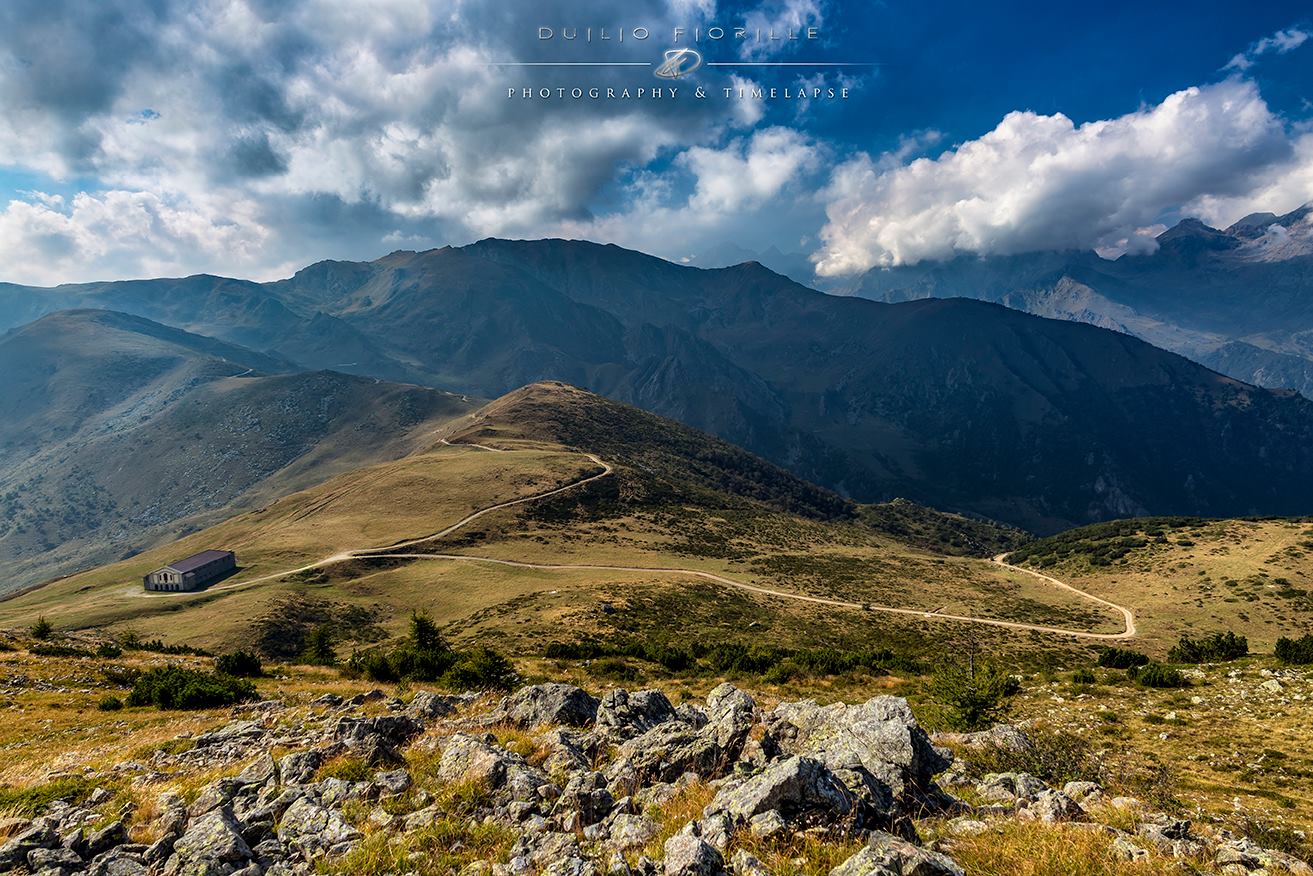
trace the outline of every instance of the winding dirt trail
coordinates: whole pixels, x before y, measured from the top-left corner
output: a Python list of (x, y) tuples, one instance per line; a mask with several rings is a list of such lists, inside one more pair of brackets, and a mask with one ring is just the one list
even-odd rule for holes
[[(1050, 576), (1007, 563), (1005, 553), (990, 560), (999, 567), (1038, 578), (1053, 586), (1120, 613), (1125, 621), (1125, 630), (1117, 633), (1101, 633), (1013, 621), (850, 601), (795, 593), (743, 582), (702, 570), (682, 568), (563, 563), (536, 563), (460, 554), (425, 552), (402, 552), (409, 548), (438, 540), (490, 513), (539, 500), (578, 488), (612, 474), (615, 467), (593, 454), (581, 453), (600, 467), (602, 471), (544, 492), (495, 504), (474, 512), (436, 533), (379, 547), (347, 550), (300, 567), (216, 586), (201, 592), (206, 594), (231, 591), (348, 561), (389, 558), (457, 562), (546, 571), (600, 571), (657, 574), (697, 578), (743, 591), (785, 600), (922, 619), (974, 624), (1027, 632), (1036, 632), (1099, 641), (1115, 641), (1133, 638), (1137, 631), (1132, 610), (1086, 592)], [(453, 447), (470, 447), (488, 452), (505, 453), (513, 451), (472, 443), (455, 443), (442, 438), (440, 443)], [(135, 595), (142, 598), (168, 598), (180, 595), (172, 593), (148, 593), (136, 589)]]

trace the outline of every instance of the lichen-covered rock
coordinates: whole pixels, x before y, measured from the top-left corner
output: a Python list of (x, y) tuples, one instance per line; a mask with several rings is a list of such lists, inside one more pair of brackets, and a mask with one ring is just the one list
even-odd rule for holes
[(1047, 789), (1047, 785), (1041, 780), (1026, 773), (1010, 773), (988, 774), (976, 787), (977, 793), (987, 800), (1007, 802), (1035, 800), (1041, 792)]
[(360, 832), (350, 825), (337, 809), (324, 807), (313, 802), (308, 797), (299, 798), (287, 811), (278, 826), (277, 838), (286, 845), (300, 849), (307, 857), (321, 850), (340, 850), (361, 838)]
[(876, 831), (863, 849), (832, 870), (829, 876), (966, 876), (966, 871), (945, 855), (922, 848), (884, 832)]
[(186, 862), (210, 861), (225, 862), (242, 862), (251, 858), (251, 851), (241, 832), (241, 828), (230, 810), (225, 807), (208, 812), (192, 821), (185, 832), (174, 844), (174, 854)]
[(447, 740), (437, 769), (438, 778), (445, 782), (468, 782), (480, 784), (491, 790), (501, 786), (505, 779), (507, 767), (511, 761), (510, 753), (482, 739), (458, 732)]
[(1029, 811), (1042, 822), (1046, 824), (1083, 820), (1086, 816), (1085, 810), (1077, 803), (1063, 792), (1049, 789), (1040, 792), (1029, 806)]
[(847, 816), (855, 809), (857, 802), (846, 786), (821, 761), (797, 756), (773, 764), (760, 774), (725, 784), (706, 808), (705, 814), (725, 813), (735, 824), (748, 824), (755, 815), (774, 810), (789, 821), (814, 812), (835, 819)]
[(664, 873), (668, 876), (721, 876), (725, 871), (725, 864), (722, 854), (703, 839), (690, 834), (680, 833), (668, 840), (664, 847)]
[(483, 720), (489, 725), (504, 723), (524, 728), (530, 728), (542, 725), (563, 725), (583, 727), (592, 725), (596, 717), (599, 704), (598, 700), (576, 686), (560, 683), (552, 683), (527, 687), (504, 698)]
[(756, 712), (756, 704), (751, 696), (728, 683), (722, 683), (709, 693), (707, 699), (707, 723), (702, 732), (729, 758), (737, 758), (751, 730)]
[(784, 755), (803, 755), (823, 763), (874, 809), (889, 809), (895, 802), (906, 809), (921, 808), (930, 797), (939, 793), (932, 778), (951, 764), (951, 758), (935, 747), (919, 725), (905, 699), (883, 695), (858, 705), (838, 703), (823, 707), (811, 700), (781, 704), (765, 718), (767, 748)]
[(676, 710), (664, 694), (656, 690), (642, 690), (631, 693), (624, 689), (616, 689), (607, 693), (602, 699), (596, 711), (595, 726), (597, 734), (606, 739), (617, 742), (635, 738), (664, 723), (677, 720)]
[(314, 749), (286, 754), (278, 763), (278, 770), (281, 781), (285, 784), (305, 784), (312, 780), (323, 762), (323, 755)]

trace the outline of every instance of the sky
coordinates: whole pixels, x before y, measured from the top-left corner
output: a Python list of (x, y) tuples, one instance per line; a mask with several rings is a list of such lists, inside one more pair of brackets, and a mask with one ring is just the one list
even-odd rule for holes
[[(1222, 227), (1253, 211), (1287, 212), (1313, 199), (1313, 17), (1304, 3), (1083, 4), (805, 0), (540, 0), (531, 4), (464, 0), (97, 0), (5, 0), (0, 12), (0, 281), (41, 284), (201, 273), (274, 280), (321, 259), (372, 259), (394, 250), (465, 244), (487, 236), (590, 238), (696, 264), (729, 264), (772, 250), (793, 255), (818, 284), (838, 284), (867, 270), (963, 255), (1090, 247), (1107, 256), (1153, 250), (1155, 235), (1187, 215)], [(703, 64), (673, 80), (654, 75), (672, 50), (695, 48)]]

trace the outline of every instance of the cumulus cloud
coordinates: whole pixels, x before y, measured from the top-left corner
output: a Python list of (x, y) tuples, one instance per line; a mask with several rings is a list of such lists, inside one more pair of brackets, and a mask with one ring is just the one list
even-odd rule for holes
[(28, 201), (11, 201), (0, 213), (0, 259), (11, 281), (35, 284), (53, 284), (71, 279), (87, 280), (98, 277), (150, 277), (170, 272), (180, 264), (190, 264), (197, 270), (228, 271), (260, 265), (268, 232), (255, 218), (256, 206), (248, 201), (228, 201), (220, 209), (209, 203), (171, 202), (148, 192), (109, 191), (96, 196), (81, 192), (66, 203), (64, 198), (35, 192)]
[(1270, 36), (1258, 40), (1245, 51), (1237, 54), (1228, 62), (1224, 69), (1240, 71), (1245, 71), (1252, 67), (1261, 56), (1268, 54), (1284, 54), (1303, 45), (1313, 34), (1303, 29), (1293, 27), (1275, 32)]
[[(859, 155), (836, 168), (827, 190), (827, 222), (821, 234), (823, 246), (815, 258), (819, 274), (831, 276), (964, 253), (1013, 253), (1031, 250), (1153, 246), (1142, 239), (1164, 212), (1207, 199), (1249, 199), (1265, 186), (1307, 181), (1306, 171), (1282, 173), (1300, 164), (1300, 153), (1281, 119), (1271, 111), (1252, 82), (1234, 79), (1174, 93), (1158, 104), (1117, 118), (1076, 125), (1063, 114), (1009, 113), (990, 133), (936, 156), (903, 163)], [(1308, 199), (1313, 191), (1287, 194)]]
[[(748, 12), (744, 19), (747, 30), (753, 34), (760, 32), (763, 38), (746, 40), (740, 48), (740, 55), (745, 58), (761, 57), (792, 46), (792, 42), (785, 39), (788, 33), (804, 34), (808, 27), (820, 27), (824, 21), (824, 12), (820, 0), (768, 0), (763, 5)], [(772, 34), (777, 38), (773, 41), (767, 38)]]
[[(176, 210), (219, 222), (213, 203), (251, 204), (223, 221), (252, 223), (243, 246), (265, 247), (265, 256), (232, 261), (264, 274), (290, 262), (345, 253), (306, 246), (314, 235), (286, 223), (289, 216), (329, 217), (347, 213), (373, 237), (375, 254), (389, 241), (463, 242), (478, 236), (535, 234), (570, 223), (585, 223), (656, 160), (668, 165), (689, 147), (714, 148), (762, 122), (764, 110), (750, 101), (728, 108), (711, 101), (615, 103), (507, 98), (507, 88), (578, 85), (573, 70), (500, 67), (489, 62), (566, 57), (580, 45), (542, 45), (536, 35), (542, 23), (615, 27), (641, 22), (655, 33), (708, 23), (716, 13), (714, 0), (637, 0), (620, 8), (606, 0), (549, 0), (534, 4), (453, 3), (448, 0), (386, 0), (368, 5), (322, 0), (200, 0), (108, 0), (91, 6), (69, 0), (13, 0), (0, 9), (0, 162), (60, 180), (94, 179), (90, 200), (120, 210), (156, 197), (160, 216)], [(112, 264), (91, 254), (92, 229), (111, 234), (133, 228), (133, 213), (120, 225), (79, 221), (89, 215), (73, 203), (57, 211), (33, 201), (10, 206), (7, 217), (24, 229), (50, 225), (98, 270)], [(653, 84), (649, 70), (597, 68), (587, 84), (621, 87)], [(771, 23), (809, 15), (806, 2), (767, 0)], [(164, 237), (158, 250), (181, 253), (173, 273), (201, 265)], [(611, 48), (647, 60), (650, 44)], [(706, 72), (724, 85), (736, 82), (728, 73)]]

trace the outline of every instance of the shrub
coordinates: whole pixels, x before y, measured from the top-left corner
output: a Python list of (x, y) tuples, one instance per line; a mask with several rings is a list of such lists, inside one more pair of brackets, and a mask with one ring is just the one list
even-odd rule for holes
[(1069, 781), (1090, 781), (1107, 785), (1109, 776), (1103, 760), (1089, 741), (1073, 733), (1039, 727), (1026, 731), (1032, 744), (1028, 749), (994, 743), (964, 751), (963, 756), (973, 777), (981, 777), (988, 773), (1025, 772), (1058, 787)]
[(1287, 637), (1280, 637), (1276, 643), (1274, 652), (1277, 659), (1285, 663), (1294, 664), (1308, 664), (1313, 663), (1313, 634), (1306, 634), (1298, 639), (1293, 640)]
[(308, 637), (303, 659), (309, 664), (323, 666), (331, 666), (336, 664), (337, 660), (331, 628), (326, 625), (321, 625), (314, 628)]
[(1142, 666), (1150, 662), (1150, 658), (1145, 654), (1133, 650), (1114, 647), (1101, 647), (1098, 652), (1097, 665), (1101, 667), (1120, 669), (1130, 669), (1134, 667)]
[(455, 664), (443, 675), (441, 682), (451, 688), (463, 690), (485, 690), (510, 691), (518, 681), (519, 677), (510, 661), (501, 654), (489, 648), (481, 647), (467, 653), (462, 654)]
[(410, 636), (392, 652), (376, 651), (365, 654), (354, 654), (342, 671), (349, 677), (366, 677), (377, 682), (401, 682), (418, 681), (437, 682), (445, 686), (461, 689), (509, 690), (518, 678), (509, 659), (489, 648), (479, 648), (469, 652), (458, 652), (450, 647), (433, 621), (425, 613), (412, 613)]
[(122, 648), (118, 645), (112, 642), (105, 642), (98, 646), (95, 653), (96, 657), (104, 659), (116, 659), (122, 655)]
[(1151, 662), (1139, 667), (1134, 667), (1127, 672), (1139, 685), (1150, 688), (1180, 688), (1188, 686), (1188, 682), (1184, 675), (1176, 669), (1157, 662)]
[(221, 655), (215, 659), (215, 666), (218, 673), (236, 677), (259, 677), (263, 675), (263, 668), (261, 659), (252, 653), (242, 650), (228, 654)]
[(108, 666), (101, 669), (101, 674), (109, 684), (122, 688), (131, 688), (141, 673), (138, 669), (119, 666)]
[(153, 705), (163, 709), (193, 709), (228, 705), (256, 698), (256, 688), (246, 679), (172, 666), (149, 670), (137, 676), (126, 703), (131, 706)]
[(1096, 683), (1097, 679), (1093, 671), (1086, 668), (1076, 670), (1073, 674), (1072, 681), (1076, 684), (1087, 685)]
[(1003, 718), (1007, 710), (1007, 699), (1020, 691), (1019, 683), (1005, 670), (990, 662), (978, 660), (971, 654), (965, 664), (945, 664), (935, 672), (930, 684), (930, 695), (945, 706), (948, 724), (959, 729), (974, 730), (989, 726)]
[(1198, 641), (1183, 634), (1168, 655), (1168, 661), (1176, 663), (1197, 663), (1220, 662), (1237, 659), (1248, 654), (1247, 638), (1229, 631), (1225, 633), (1215, 633)]
[(99, 700), (97, 707), (100, 711), (108, 712), (121, 710), (123, 707), (123, 702), (119, 697), (112, 695), (107, 695)]
[(46, 640), (52, 635), (54, 628), (50, 621), (43, 615), (29, 628), (30, 635), (37, 640)]

